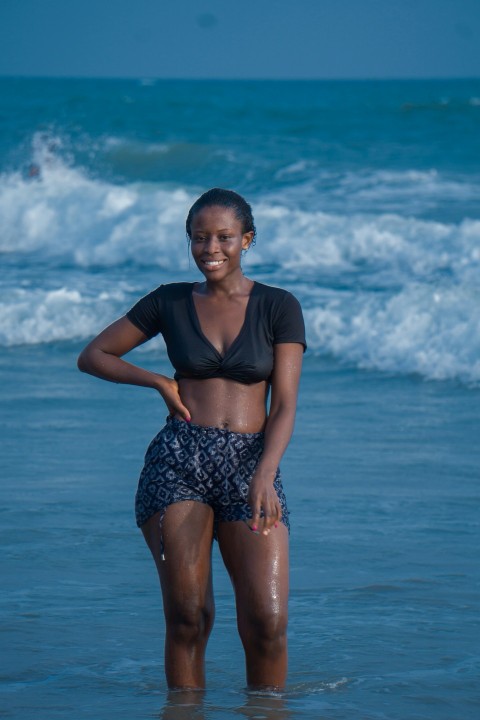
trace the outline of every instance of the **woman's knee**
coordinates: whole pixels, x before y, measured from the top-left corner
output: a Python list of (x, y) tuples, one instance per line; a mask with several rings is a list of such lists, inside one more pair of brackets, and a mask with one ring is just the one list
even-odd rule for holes
[(286, 642), (288, 619), (287, 613), (279, 608), (263, 608), (253, 612), (249, 612), (246, 616), (239, 618), (239, 629), (242, 640), (250, 645), (253, 643), (256, 647), (266, 652), (279, 652), (286, 646)]
[(165, 611), (167, 630), (171, 637), (177, 641), (189, 644), (193, 644), (204, 641), (208, 638), (212, 628), (214, 620), (214, 609), (213, 604), (198, 602), (191, 598), (188, 602), (176, 603), (170, 609)]

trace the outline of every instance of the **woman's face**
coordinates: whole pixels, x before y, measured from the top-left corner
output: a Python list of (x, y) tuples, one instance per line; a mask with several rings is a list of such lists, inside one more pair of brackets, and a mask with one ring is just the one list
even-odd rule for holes
[(232, 209), (218, 206), (210, 206), (202, 209), (193, 216), (191, 223), (191, 249), (192, 255), (198, 267), (207, 279), (218, 280), (223, 279), (240, 268), (241, 251), (248, 248), (253, 238), (253, 232), (243, 233), (242, 223), (237, 218)]

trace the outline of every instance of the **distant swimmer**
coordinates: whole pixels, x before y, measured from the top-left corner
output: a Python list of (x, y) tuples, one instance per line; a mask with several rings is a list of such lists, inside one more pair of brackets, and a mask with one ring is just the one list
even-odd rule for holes
[(27, 175), (29, 179), (40, 178), (41, 173), (39, 165), (33, 163), (29, 166)]

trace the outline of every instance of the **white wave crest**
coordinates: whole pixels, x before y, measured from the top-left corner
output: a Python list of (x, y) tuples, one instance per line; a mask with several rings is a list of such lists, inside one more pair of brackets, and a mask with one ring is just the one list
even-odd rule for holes
[(351, 293), (343, 296), (327, 297), (306, 311), (310, 346), (323, 354), (327, 353), (361, 367), (397, 373), (417, 373), (427, 378), (439, 380), (456, 379), (473, 384), (480, 383), (480, 317), (473, 309), (479, 307), (480, 292), (461, 287), (432, 287), (412, 284), (391, 296)]
[[(43, 162), (40, 178), (27, 180), (18, 173), (0, 176), (0, 212), (3, 224), (0, 236), (0, 251), (15, 257), (28, 254), (30, 263), (35, 255), (42, 261), (72, 264), (78, 267), (110, 267), (131, 263), (168, 269), (187, 269), (189, 260), (184, 231), (185, 218), (194, 196), (181, 188), (171, 190), (152, 185), (138, 184), (119, 186), (89, 177), (79, 169), (72, 168), (57, 158), (47, 158)], [(342, 215), (302, 209), (260, 199), (254, 204), (259, 243), (248, 255), (249, 265), (273, 264), (287, 272), (299, 275), (305, 272), (338, 271), (381, 275), (382, 281), (393, 285), (439, 273), (452, 273), (462, 279), (477, 273), (480, 260), (480, 221), (466, 219), (459, 223), (444, 223), (394, 214), (364, 214)]]
[[(58, 160), (46, 160), (40, 168), (40, 176), (27, 180), (19, 173), (0, 176), (0, 209), (3, 225), (0, 241), (0, 253), (37, 253), (43, 259), (60, 259), (81, 267), (96, 266), (112, 266), (130, 261), (167, 267), (187, 264), (183, 228), (191, 197), (182, 189), (168, 191), (153, 187), (132, 185), (125, 187), (90, 178), (83, 172)], [(176, 247), (182, 245), (183, 257)]]
[(8, 300), (4, 299), (0, 304), (0, 313), (2, 320), (0, 326), (0, 345), (5, 346), (45, 343), (59, 341), (84, 339), (92, 336), (114, 319), (112, 315), (112, 302), (121, 298), (121, 293), (115, 298), (103, 291), (96, 296), (88, 296), (75, 289), (60, 287), (52, 290), (19, 288), (9, 293)]
[(362, 283), (373, 277), (381, 283), (393, 286), (420, 279), (430, 280), (435, 275), (453, 275), (459, 280), (477, 282), (480, 263), (480, 221), (466, 220), (457, 225), (401, 217), (396, 215), (364, 216), (337, 216), (319, 212), (315, 213), (260, 204), (257, 209), (258, 226), (265, 241), (260, 241), (252, 254), (251, 263), (274, 263), (300, 278), (306, 272), (320, 275), (324, 271), (340, 273), (356, 273)]
[[(328, 354), (359, 367), (395, 373), (417, 373), (426, 378), (438, 380), (456, 379), (469, 384), (480, 384), (480, 319), (473, 309), (479, 306), (480, 292), (458, 286), (432, 287), (412, 283), (393, 294), (311, 289), (298, 289), (296, 293), (304, 307), (309, 350), (322, 355)], [(0, 345), (7, 346), (87, 339), (125, 312), (133, 301), (131, 288), (95, 293), (93, 287), (82, 290), (60, 287), (49, 291), (22, 288), (10, 293), (7, 301), (0, 302)], [(148, 350), (163, 348), (162, 341), (148, 344)]]
[[(304, 305), (310, 349), (364, 367), (441, 379), (456, 378), (469, 383), (480, 383), (480, 328), (477, 311), (480, 293), (480, 220), (465, 218), (456, 223), (422, 219), (399, 213), (323, 212), (313, 203), (309, 209), (295, 201), (297, 190), (293, 186), (285, 190), (283, 200), (265, 195), (252, 199), (259, 240), (244, 259), (247, 274), (293, 290)], [(0, 297), (0, 345), (87, 339), (119, 315), (136, 299), (132, 288), (108, 278), (132, 278), (132, 271), (122, 272), (127, 264), (134, 266), (137, 286), (139, 274), (151, 287), (187, 274), (190, 265), (184, 231), (185, 216), (196, 195), (185, 189), (138, 183), (120, 186), (88, 176), (83, 170), (70, 166), (41, 142), (33, 155), (41, 173), (28, 179), (16, 172), (0, 176), (1, 251), (12, 273)], [(383, 185), (403, 187), (397, 174), (377, 173), (378, 186), (363, 187), (363, 191), (381, 194)], [(408, 181), (414, 185), (443, 182), (435, 173), (412, 173)], [(304, 172), (302, 161), (287, 168), (289, 176)], [(361, 193), (363, 179), (351, 177), (351, 186)], [(349, 177), (344, 176), (337, 188), (343, 194)]]

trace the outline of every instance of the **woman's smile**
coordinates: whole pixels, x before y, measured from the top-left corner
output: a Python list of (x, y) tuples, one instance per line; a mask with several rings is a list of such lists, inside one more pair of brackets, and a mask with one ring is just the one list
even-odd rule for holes
[(244, 233), (242, 223), (236, 216), (234, 211), (230, 208), (214, 206), (209, 206), (197, 212), (192, 219), (191, 230), (191, 249), (192, 255), (199, 268), (206, 276), (224, 279), (224, 276), (234, 274), (241, 270), (241, 256), (242, 250), (248, 247), (252, 238), (252, 233)]
[(216, 269), (222, 266), (226, 261), (226, 259), (221, 259), (223, 260), (204, 260), (202, 261), (205, 266), (210, 269)]

